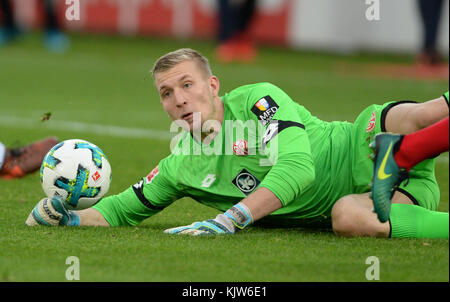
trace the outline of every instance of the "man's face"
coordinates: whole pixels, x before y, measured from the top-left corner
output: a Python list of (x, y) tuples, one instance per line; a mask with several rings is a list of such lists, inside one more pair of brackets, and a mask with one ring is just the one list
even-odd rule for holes
[(195, 62), (190, 60), (179, 63), (167, 71), (160, 72), (155, 75), (155, 84), (159, 94), (164, 111), (166, 112), (173, 121), (181, 120), (187, 122), (190, 131), (194, 131), (194, 113), (200, 113), (201, 117), (201, 121), (200, 128), (206, 120), (215, 119), (216, 110), (215, 97), (218, 97), (218, 79), (214, 76), (208, 76), (197, 66)]

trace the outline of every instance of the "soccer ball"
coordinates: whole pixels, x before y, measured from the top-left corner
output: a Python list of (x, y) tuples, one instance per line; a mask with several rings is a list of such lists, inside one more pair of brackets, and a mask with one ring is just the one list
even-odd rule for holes
[(48, 198), (52, 198), (55, 196), (60, 196), (64, 202), (66, 208), (72, 210), (79, 210), (91, 207), (99, 201), (107, 192), (110, 186), (111, 180), (111, 167), (104, 153), (95, 145), (82, 139), (71, 139), (59, 143), (49, 150), (43, 160), (40, 170), (40, 180), (44, 191)]

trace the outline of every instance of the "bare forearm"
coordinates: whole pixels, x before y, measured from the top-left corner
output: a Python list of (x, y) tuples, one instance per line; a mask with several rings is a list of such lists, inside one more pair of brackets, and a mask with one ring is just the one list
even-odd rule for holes
[(254, 192), (246, 198), (240, 201), (247, 206), (251, 213), (253, 220), (254, 221), (258, 220), (270, 214), (276, 210), (282, 207), (282, 203), (276, 196), (276, 195), (266, 188), (260, 187)]
[(93, 208), (89, 208), (84, 210), (78, 211), (77, 212), (80, 218), (80, 226), (100, 226), (109, 227), (110, 225), (106, 220), (101, 213)]

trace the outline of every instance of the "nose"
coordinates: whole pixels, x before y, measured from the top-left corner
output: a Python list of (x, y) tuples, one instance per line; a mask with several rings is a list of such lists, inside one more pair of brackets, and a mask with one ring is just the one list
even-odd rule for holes
[(178, 89), (175, 89), (174, 91), (175, 103), (177, 107), (180, 107), (186, 104), (186, 99), (183, 93), (183, 92)]

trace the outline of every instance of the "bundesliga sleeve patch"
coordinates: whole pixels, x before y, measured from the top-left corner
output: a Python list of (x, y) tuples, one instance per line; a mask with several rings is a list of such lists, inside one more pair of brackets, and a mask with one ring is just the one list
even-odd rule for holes
[(151, 183), (153, 179), (159, 172), (159, 165), (157, 165), (145, 178), (145, 183), (147, 184)]
[(277, 103), (268, 95), (258, 100), (252, 108), (251, 110), (258, 118), (261, 123), (265, 126), (273, 117), (277, 111), (279, 107)]

